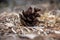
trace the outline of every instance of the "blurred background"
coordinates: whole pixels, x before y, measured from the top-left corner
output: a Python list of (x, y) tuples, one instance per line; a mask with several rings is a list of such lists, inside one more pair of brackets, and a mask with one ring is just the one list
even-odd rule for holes
[(32, 5), (38, 6), (38, 7), (42, 6), (46, 8), (52, 6), (52, 7), (56, 7), (56, 8), (60, 9), (60, 0), (0, 0), (0, 11), (7, 8), (11, 10), (13, 10), (15, 7), (23, 9), (27, 9), (25, 8)]

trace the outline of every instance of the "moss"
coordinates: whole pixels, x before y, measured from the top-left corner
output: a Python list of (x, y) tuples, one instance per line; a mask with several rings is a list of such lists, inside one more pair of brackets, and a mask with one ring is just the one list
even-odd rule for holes
[(1, 1), (0, 2), (0, 8), (7, 7), (8, 6), (8, 2), (3, 0)]

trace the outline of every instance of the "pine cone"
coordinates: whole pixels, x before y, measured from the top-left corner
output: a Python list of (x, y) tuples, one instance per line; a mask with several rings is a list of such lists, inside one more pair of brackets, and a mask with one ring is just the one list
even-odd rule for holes
[(34, 26), (38, 23), (36, 22), (40, 22), (37, 20), (37, 17), (41, 17), (40, 16), (37, 12), (41, 10), (37, 8), (35, 8), (29, 7), (27, 10), (28, 11), (23, 11), (22, 13), (23, 15), (20, 14), (21, 19), (21, 23), (25, 26)]

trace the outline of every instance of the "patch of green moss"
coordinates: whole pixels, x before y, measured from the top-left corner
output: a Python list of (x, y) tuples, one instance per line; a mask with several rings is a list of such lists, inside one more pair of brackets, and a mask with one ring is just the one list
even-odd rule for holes
[(8, 3), (0, 3), (0, 8), (7, 7), (8, 7)]

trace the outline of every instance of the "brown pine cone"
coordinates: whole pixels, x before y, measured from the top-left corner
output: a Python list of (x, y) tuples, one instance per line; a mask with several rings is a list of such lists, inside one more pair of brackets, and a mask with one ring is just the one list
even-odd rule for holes
[(41, 11), (41, 9), (29, 7), (27, 10), (22, 12), (23, 15), (20, 14), (21, 19), (21, 23), (25, 26), (34, 26), (38, 23), (36, 22), (39, 22), (37, 18), (38, 17), (40, 17), (39, 13), (36, 12)]

